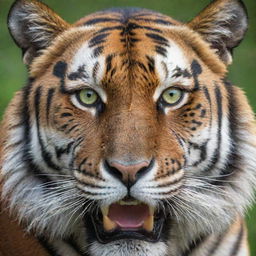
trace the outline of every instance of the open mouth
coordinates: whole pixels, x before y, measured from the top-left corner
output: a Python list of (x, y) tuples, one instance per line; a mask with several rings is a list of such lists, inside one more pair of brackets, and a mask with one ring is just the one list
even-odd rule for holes
[(95, 215), (91, 215), (92, 220), (95, 233), (98, 241), (102, 243), (106, 243), (122, 239), (136, 239), (143, 240), (151, 242), (157, 242), (159, 239), (162, 231), (164, 220), (164, 216), (163, 212), (157, 210), (153, 207), (139, 201), (135, 200), (123, 200), (110, 205), (111, 206), (106, 207), (102, 207), (100, 212)]

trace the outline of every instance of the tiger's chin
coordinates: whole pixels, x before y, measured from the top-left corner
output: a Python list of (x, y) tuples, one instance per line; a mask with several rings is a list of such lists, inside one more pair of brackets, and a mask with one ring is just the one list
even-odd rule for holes
[(118, 256), (123, 255), (144, 256), (162, 256), (167, 255), (167, 247), (165, 243), (163, 242), (152, 243), (140, 240), (124, 239), (125, 240), (121, 240), (112, 242), (106, 244), (102, 244), (98, 242), (93, 242), (90, 248), (90, 254), (93, 256)]
[(102, 244), (110, 243), (115, 241), (122, 240), (139, 240), (148, 242), (153, 243), (157, 243), (161, 238), (163, 234), (163, 230), (164, 224), (166, 220), (166, 216), (161, 209), (157, 210), (153, 207), (142, 202), (135, 200), (132, 199), (128, 200), (123, 200), (104, 207), (101, 207), (101, 211), (95, 212), (95, 214), (91, 214), (86, 218), (91, 218), (85, 222), (91, 222), (91, 232), (97, 241)]

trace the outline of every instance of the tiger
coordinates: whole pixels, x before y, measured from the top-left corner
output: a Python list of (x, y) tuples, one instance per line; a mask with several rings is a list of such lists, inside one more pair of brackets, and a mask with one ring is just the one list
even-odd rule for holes
[(15, 94), (6, 110), (1, 124), (0, 149), (1, 174), (0, 255), (7, 256), (205, 256), (248, 256), (249, 252), (244, 215), (247, 208), (252, 203), (256, 179), (256, 126), (253, 112), (243, 91), (227, 80), (228, 67), (232, 62), (232, 51), (243, 39), (248, 27), (248, 17), (245, 5), (239, 0), (214, 0), (193, 19), (185, 23), (151, 10), (138, 8), (112, 8), (87, 15), (71, 25), (41, 1), (33, 0), (18, 0), (13, 3), (8, 16), (8, 25), (11, 36), (22, 51), (24, 64), (28, 67), (28, 83)]

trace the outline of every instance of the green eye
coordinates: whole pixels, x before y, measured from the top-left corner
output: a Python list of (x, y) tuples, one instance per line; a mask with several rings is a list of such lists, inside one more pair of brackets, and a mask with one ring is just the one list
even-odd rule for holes
[(77, 97), (79, 101), (82, 105), (92, 105), (96, 103), (98, 99), (99, 98), (97, 93), (94, 90), (87, 88), (82, 90), (77, 94)]
[(183, 97), (183, 93), (180, 89), (174, 88), (170, 88), (166, 90), (165, 90), (162, 95), (162, 100), (163, 98), (164, 102), (170, 105), (173, 105), (179, 103), (180, 101)]

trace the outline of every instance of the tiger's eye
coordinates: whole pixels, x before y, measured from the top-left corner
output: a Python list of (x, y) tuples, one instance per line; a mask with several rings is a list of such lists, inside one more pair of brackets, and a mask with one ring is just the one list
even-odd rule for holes
[(81, 90), (78, 94), (77, 96), (80, 102), (81, 103), (85, 105), (92, 105), (97, 102), (98, 98), (98, 94), (93, 90), (88, 88)]
[(164, 102), (170, 105), (172, 105), (176, 104), (181, 100), (183, 96), (183, 92), (180, 90), (176, 88), (170, 88), (166, 90), (165, 90), (162, 95), (162, 100), (163, 98)]

